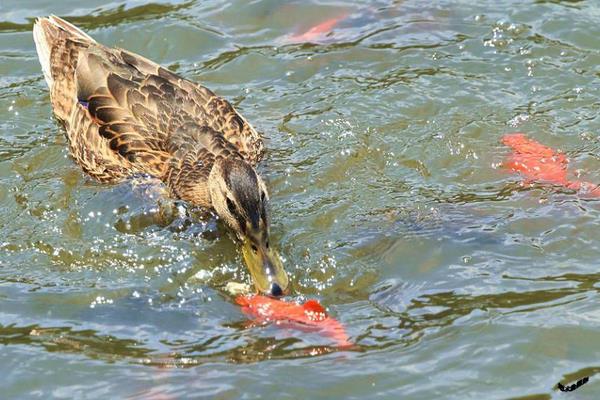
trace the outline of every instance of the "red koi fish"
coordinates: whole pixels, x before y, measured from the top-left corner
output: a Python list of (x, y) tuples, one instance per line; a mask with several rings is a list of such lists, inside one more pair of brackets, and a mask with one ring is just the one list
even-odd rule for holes
[(347, 14), (344, 14), (337, 17), (329, 19), (312, 27), (308, 30), (303, 33), (296, 34), (289, 37), (289, 42), (306, 42), (318, 39), (329, 33), (340, 21), (346, 18)]
[(342, 324), (338, 321), (328, 315), (322, 305), (317, 300), (309, 300), (302, 305), (294, 302), (289, 302), (260, 295), (245, 296), (241, 295), (234, 300), (242, 307), (242, 311), (246, 314), (251, 316), (262, 322), (273, 322), (277, 323), (286, 321), (298, 324), (300, 328), (307, 328), (321, 332), (325, 335), (333, 339), (339, 347), (348, 347), (352, 345), (348, 336)]
[(580, 191), (588, 196), (596, 197), (600, 197), (600, 188), (596, 184), (580, 181), (570, 181), (567, 176), (567, 171), (569, 160), (563, 153), (549, 147), (545, 146), (521, 133), (513, 133), (505, 135), (502, 139), (502, 142), (514, 151), (503, 164), (503, 167), (515, 172), (520, 173), (525, 179), (525, 183), (538, 182), (562, 186), (569, 189)]

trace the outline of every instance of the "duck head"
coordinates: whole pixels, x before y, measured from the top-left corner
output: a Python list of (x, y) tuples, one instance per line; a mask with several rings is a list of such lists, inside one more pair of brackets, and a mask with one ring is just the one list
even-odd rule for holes
[(232, 159), (218, 158), (213, 166), (208, 179), (208, 186), (212, 204), (214, 209), (218, 215), (236, 235), (242, 247), (243, 258), (252, 276), (255, 287), (259, 292), (272, 296), (282, 296), (287, 290), (289, 281), (279, 255), (270, 242), (269, 221), (267, 212), (269, 198), (266, 186), (263, 181), (252, 166), (242, 159)]

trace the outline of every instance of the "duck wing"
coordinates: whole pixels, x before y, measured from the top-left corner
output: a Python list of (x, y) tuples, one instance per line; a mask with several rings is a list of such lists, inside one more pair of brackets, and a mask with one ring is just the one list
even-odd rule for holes
[[(79, 101), (87, 101), (90, 114), (104, 124), (125, 121), (134, 121), (140, 128), (140, 132), (149, 147), (155, 150), (165, 150), (172, 154), (180, 153), (186, 146), (199, 144), (188, 141), (178, 140), (178, 136), (183, 135), (188, 139), (205, 138), (213, 135), (215, 140), (200, 140), (204, 144), (213, 143), (209, 148), (219, 153), (219, 143), (232, 145), (244, 159), (254, 165), (262, 158), (263, 150), (262, 139), (249, 123), (225, 100), (216, 95), (208, 89), (183, 78), (136, 54), (120, 49), (97, 48), (86, 52), (77, 70), (78, 96)], [(117, 148), (128, 158), (131, 148), (135, 154), (139, 148), (139, 138), (127, 135), (119, 137)], [(198, 135), (191, 134), (194, 127), (199, 130)], [(173, 146), (176, 142), (179, 147)]]
[(72, 154), (88, 174), (100, 180), (115, 181), (135, 172), (144, 172), (164, 179), (173, 175), (172, 166), (184, 168), (202, 163), (203, 167), (190, 172), (205, 175), (211, 160), (220, 155), (242, 157), (253, 165), (262, 159), (263, 147), (261, 138), (248, 122), (226, 101), (204, 87), (183, 78), (145, 58), (125, 50), (109, 48), (98, 43), (74, 26), (57, 17), (38, 19), (34, 27), (34, 36), (44, 75), (50, 88), (55, 115), (65, 124)]

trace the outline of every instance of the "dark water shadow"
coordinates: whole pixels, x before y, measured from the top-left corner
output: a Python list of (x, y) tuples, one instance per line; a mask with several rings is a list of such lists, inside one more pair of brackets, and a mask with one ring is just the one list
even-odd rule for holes
[[(450, 291), (416, 294), (414, 298), (409, 300), (405, 308), (401, 310), (394, 310), (392, 306), (402, 302), (398, 300), (402, 295), (403, 285), (393, 285), (383, 286), (371, 295), (371, 304), (380, 311), (384, 317), (395, 317), (397, 325), (390, 324), (385, 326), (380, 324), (371, 325), (363, 334), (357, 336), (357, 342), (376, 340), (380, 344), (372, 349), (401, 345), (409, 346), (418, 343), (428, 330), (444, 328), (450, 326), (458, 319), (467, 316), (475, 311), (482, 311), (487, 312), (491, 310), (499, 311), (504, 315), (523, 313), (561, 306), (577, 301), (571, 296), (593, 292), (600, 292), (600, 288), (595, 286), (600, 280), (600, 274), (567, 274), (559, 276), (552, 276), (533, 279), (523, 279), (544, 282), (571, 282), (577, 285), (573, 287), (568, 287), (520, 292), (513, 291), (495, 294), (479, 295), (458, 294)], [(382, 339), (381, 334), (372, 336), (371, 331), (377, 329), (391, 332)], [(394, 338), (393, 330), (402, 334)], [(368, 349), (372, 346), (362, 346)]]
[(192, 367), (208, 363), (221, 362), (240, 364), (254, 363), (266, 360), (306, 358), (329, 354), (340, 351), (360, 351), (360, 347), (346, 348), (338, 348), (334, 346), (321, 345), (299, 346), (302, 340), (295, 338), (276, 339), (268, 337), (250, 339), (245, 343), (223, 351), (214, 351), (220, 342), (234, 342), (240, 338), (240, 333), (246, 330), (247, 320), (230, 326), (237, 326), (241, 331), (230, 335), (212, 337), (200, 343), (179, 343), (175, 340), (169, 343), (162, 341), (171, 349), (167, 352), (161, 352), (148, 346), (141, 341), (100, 334), (94, 330), (77, 330), (70, 327), (60, 327), (42, 326), (37, 324), (22, 326), (13, 324), (0, 326), (0, 344), (7, 346), (12, 345), (22, 345), (41, 348), (50, 353), (76, 354), (109, 363), (120, 362), (163, 368), (175, 368)]

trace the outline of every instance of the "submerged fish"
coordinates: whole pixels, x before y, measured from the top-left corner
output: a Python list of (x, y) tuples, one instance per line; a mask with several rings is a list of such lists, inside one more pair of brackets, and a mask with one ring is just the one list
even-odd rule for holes
[(339, 347), (346, 347), (353, 346), (342, 324), (338, 321), (327, 314), (323, 306), (317, 300), (309, 300), (302, 305), (294, 302), (290, 302), (260, 295), (252, 295), (248, 296), (240, 295), (235, 299), (238, 304), (242, 306), (242, 311), (262, 322), (290, 322), (296, 324), (298, 328), (317, 331), (328, 337), (332, 338)]
[(347, 17), (347, 14), (343, 14), (337, 17), (331, 18), (312, 27), (307, 31), (290, 36), (288, 42), (306, 42), (315, 40), (320, 39), (324, 37), (331, 32), (336, 25)]
[(545, 146), (521, 133), (513, 133), (505, 135), (502, 139), (502, 142), (514, 151), (503, 164), (504, 168), (508, 169), (514, 172), (519, 172), (525, 179), (525, 183), (530, 183), (534, 182), (547, 183), (564, 187), (568, 189), (579, 191), (587, 196), (596, 197), (600, 197), (600, 187), (593, 183), (575, 180), (568, 180), (567, 171), (569, 160), (564, 154), (547, 146)]

